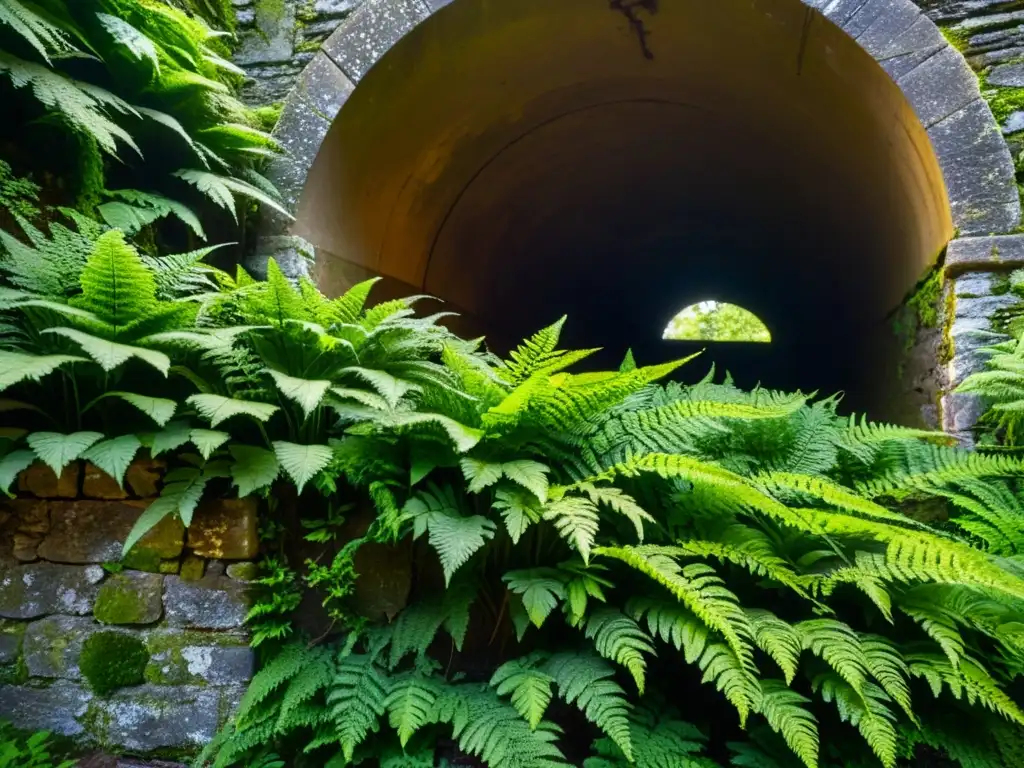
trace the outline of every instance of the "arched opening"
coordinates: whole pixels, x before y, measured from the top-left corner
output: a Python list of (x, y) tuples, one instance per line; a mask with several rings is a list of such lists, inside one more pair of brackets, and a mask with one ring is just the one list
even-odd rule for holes
[(848, 392), (848, 405), (891, 417), (899, 351), (888, 317), (932, 264), (954, 232), (945, 187), (928, 135), (898, 86), (852, 37), (798, 0), (677, 0), (631, 15), (602, 0), (454, 0), (407, 34), (364, 75), (334, 122), (308, 177), (294, 230), (318, 248), (318, 278), (323, 289), (335, 293), (366, 273), (386, 275), (397, 290), (428, 292), (461, 310), (500, 348), (567, 312), (566, 343), (607, 348), (609, 366), (631, 345), (642, 364), (684, 354), (686, 343), (665, 341), (648, 332), (685, 304), (725, 294), (773, 328), (775, 344), (716, 348), (710, 356), (743, 384)]
[(684, 308), (671, 319), (662, 334), (662, 339), (670, 341), (702, 341), (736, 343), (770, 343), (772, 339), (770, 331), (761, 319), (751, 312), (735, 304), (713, 300), (703, 300)]

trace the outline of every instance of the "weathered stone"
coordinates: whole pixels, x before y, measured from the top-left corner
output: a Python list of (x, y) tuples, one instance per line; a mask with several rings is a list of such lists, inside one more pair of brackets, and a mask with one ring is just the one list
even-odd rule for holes
[(75, 498), (78, 494), (78, 484), (80, 473), (80, 468), (77, 462), (73, 462), (64, 468), (58, 479), (51, 468), (40, 462), (36, 462), (19, 475), (19, 490), (30, 493), (39, 498)]
[(165, 578), (164, 599), (166, 621), (170, 626), (203, 629), (230, 629), (242, 626), (248, 607), (248, 603), (245, 586), (224, 577), (206, 577), (198, 582), (187, 582), (175, 576), (169, 576)]
[(972, 31), (997, 27), (1004, 27), (1018, 21), (1024, 21), (1024, 11), (1014, 11), (1016, 12), (982, 15), (966, 19), (953, 28), (957, 31)]
[(1007, 294), (1005, 295), (997, 295), (981, 296), (977, 298), (963, 299), (957, 299), (955, 307), (955, 318), (991, 318), (995, 312), (1013, 307), (1020, 302), (1019, 298), (1013, 295)]
[(943, 431), (955, 434), (967, 432), (975, 426), (985, 411), (985, 405), (981, 398), (977, 395), (965, 393), (951, 393), (942, 398)]
[(359, 0), (315, 0), (313, 8), (313, 14), (318, 17), (344, 16), (351, 12), (359, 3)]
[(957, 298), (989, 295), (992, 291), (995, 276), (991, 273), (971, 273), (957, 278), (954, 283), (954, 293)]
[(13, 664), (20, 658), (23, 643), (23, 639), (28, 623), (0, 620), (0, 664)]
[(0, 718), (10, 721), (17, 728), (28, 731), (45, 730), (65, 737), (74, 737), (82, 734), (85, 729), (79, 721), (86, 713), (89, 704), (93, 699), (93, 694), (80, 685), (64, 681), (59, 681), (45, 688), (37, 688), (18, 686), (0, 686)]
[(162, 749), (195, 749), (211, 740), (219, 725), (219, 695), (216, 690), (190, 686), (160, 686), (148, 684), (115, 692), (107, 699), (94, 699), (89, 707), (88, 718), (103, 730), (99, 738), (105, 743), (117, 744), (127, 750), (144, 753)]
[(929, 128), (928, 133), (943, 171), (955, 223), (963, 235), (989, 234), (1010, 231), (1019, 224), (1021, 212), (1020, 199), (1016, 187), (1014, 167), (1009, 152), (987, 103), (981, 98)]
[(957, 383), (964, 381), (968, 376), (985, 370), (986, 356), (973, 352), (969, 352), (962, 354), (955, 354), (950, 364), (950, 371), (951, 381)]
[(252, 562), (242, 562), (240, 563), (232, 563), (227, 566), (226, 571), (228, 577), (238, 581), (249, 582), (255, 580), (258, 576), (258, 566)]
[(858, 42), (878, 60), (883, 61), (896, 57), (930, 50), (932, 56), (948, 44), (940, 30), (928, 19), (919, 16), (904, 30), (898, 34), (886, 36), (877, 34), (870, 29)]
[(128, 496), (127, 492), (118, 485), (117, 481), (106, 472), (90, 462), (86, 462), (83, 471), (83, 495), (90, 498), (111, 500), (124, 499)]
[[(51, 530), (39, 548), (39, 557), (56, 562), (73, 563), (99, 563), (119, 560), (124, 542), (138, 518), (150, 502), (144, 501), (129, 501), (107, 502), (85, 500), (70, 502), (50, 502)], [(179, 520), (167, 516), (141, 539), (137, 547), (154, 552), (161, 558), (176, 558), (182, 551), (183, 529)]]
[(960, 238), (952, 241), (948, 247), (945, 266), (947, 275), (958, 275), (967, 271), (1001, 269), (1012, 269), (1024, 267), (1024, 235), (1004, 235), (1000, 236)]
[(1024, 111), (1015, 111), (1009, 115), (1003, 125), (1002, 132), (1006, 135), (1012, 134), (1020, 131), (1024, 131)]
[(246, 560), (255, 557), (260, 549), (257, 528), (257, 500), (251, 497), (244, 499), (216, 499), (200, 504), (196, 510), (188, 530), (188, 548), (198, 555), (204, 557), (231, 560)]
[(158, 572), (164, 574), (177, 574), (180, 572), (181, 564), (179, 560), (163, 560), (160, 564)]
[(30, 623), (26, 629), (23, 645), (24, 660), (29, 674), (34, 677), (80, 679), (81, 675), (78, 664), (83, 644), (88, 637), (103, 628), (87, 617), (54, 616)]
[(1024, 54), (1024, 46), (1015, 46), (1015, 47), (992, 51), (972, 56), (967, 59), (969, 64), (976, 69), (982, 69), (986, 67), (1018, 59)]
[(106, 580), (101, 586), (95, 602), (94, 613), (96, 619), (104, 624), (123, 625), (134, 625), (151, 624), (157, 622), (162, 614), (162, 599), (163, 575), (133, 571), (128, 571), (116, 575)]
[(203, 558), (193, 554), (189, 554), (183, 559), (180, 569), (180, 576), (183, 581), (198, 581), (202, 579), (205, 573), (206, 566), (206, 562)]
[(12, 554), (15, 559), (24, 562), (32, 562), (38, 559), (38, 547), (50, 527), (48, 507), (48, 502), (24, 499), (16, 499), (3, 502), (4, 509), (11, 515), (8, 525), (13, 527), (12, 542)]
[(86, 615), (90, 613), (104, 572), (98, 565), (85, 568), (44, 563), (17, 566), (0, 566), (0, 617), (20, 619), (28, 619), (54, 614)]
[(424, 6), (416, 0), (365, 0), (325, 44), (323, 50), (342, 70), (355, 83), (400, 39), (429, 14)]
[(252, 678), (255, 660), (253, 651), (244, 635), (189, 631), (185, 630), (158, 630), (148, 635), (147, 644), (151, 659), (146, 671), (147, 680), (154, 683), (177, 685), (190, 684), (207, 684), (214, 685), (245, 684)]
[(1024, 25), (1007, 29), (999, 30), (994, 32), (984, 33), (971, 36), (968, 42), (971, 50), (979, 50), (986, 47), (1000, 44), (1004, 45), (1013, 43), (1023, 35), (1024, 31)]
[(147, 460), (138, 460), (129, 465), (125, 477), (125, 484), (131, 491), (134, 496), (141, 498), (149, 498), (158, 495), (160, 483), (167, 464), (161, 459), (149, 459)]
[(845, 32), (857, 40), (859, 45), (873, 55), (886, 46), (891, 41), (911, 28), (921, 17), (921, 10), (908, 0), (867, 0), (861, 8), (844, 26)]
[(912, 71), (901, 77), (898, 83), (925, 128), (932, 126), (962, 109), (980, 97), (977, 77), (958, 51), (947, 46)]
[(255, 12), (254, 27), (243, 32), (240, 37), (239, 48), (234, 56), (234, 62), (240, 66), (281, 62), (289, 62), (294, 52), (295, 24), (295, 5), (291, 3), (272, 3), (267, 2), (256, 5)]
[(987, 78), (987, 84), (1006, 87), (1024, 87), (1024, 63), (1018, 63), (1016, 64), (1007, 64), (995, 67), (989, 74)]
[(427, 6), (433, 11), (438, 10), (450, 4), (455, 0), (425, 0)]

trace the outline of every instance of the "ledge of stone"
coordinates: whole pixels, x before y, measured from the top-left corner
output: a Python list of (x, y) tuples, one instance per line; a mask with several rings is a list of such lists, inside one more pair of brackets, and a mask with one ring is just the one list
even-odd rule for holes
[(986, 237), (971, 237), (958, 239), (951, 242), (948, 248), (945, 264), (945, 268), (947, 276), (953, 276), (972, 271), (996, 271), (1024, 267), (1024, 234), (1020, 235), (1002, 235)]

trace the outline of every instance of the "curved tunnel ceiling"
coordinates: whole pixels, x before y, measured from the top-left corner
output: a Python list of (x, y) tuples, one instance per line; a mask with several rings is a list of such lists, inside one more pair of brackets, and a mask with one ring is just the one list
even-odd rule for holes
[(878, 408), (885, 398), (875, 385), (896, 354), (886, 318), (933, 263), (954, 232), (941, 172), (927, 135), (899, 89), (871, 56), (840, 29), (796, 0), (679, 0), (656, 3), (656, 13), (641, 13), (642, 29), (604, 0), (457, 0), (412, 30), (367, 73), (339, 113), (308, 176), (295, 231), (318, 247), (318, 279), (323, 290), (335, 294), (367, 271), (392, 278), (394, 291), (430, 292), (462, 310), (499, 348), (568, 312), (566, 343), (608, 348), (610, 365), (631, 345), (642, 363), (691, 352), (690, 346), (661, 340), (661, 331), (680, 307), (707, 297), (739, 304), (765, 320), (774, 342), (763, 349), (712, 349), (708, 356), (733, 369), (741, 383), (850, 392), (852, 406)]

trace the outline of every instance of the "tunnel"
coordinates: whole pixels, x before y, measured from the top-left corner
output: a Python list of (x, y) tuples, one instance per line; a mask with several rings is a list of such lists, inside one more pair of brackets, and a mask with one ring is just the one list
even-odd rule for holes
[[(898, 86), (852, 36), (797, 0), (455, 0), (410, 30), (366, 72), (334, 120), (306, 180), (293, 230), (317, 247), (316, 280), (332, 295), (368, 275), (384, 276), (380, 296), (427, 293), (463, 315), (460, 331), (486, 333), (494, 350), (503, 353), (519, 339), (566, 314), (565, 346), (602, 348), (594, 364), (616, 366), (628, 347), (643, 365), (706, 350), (686, 376), (701, 377), (713, 362), (741, 385), (845, 393), (845, 406), (885, 418), (903, 413), (894, 393), (901, 348), (892, 330), (893, 312), (934, 265), (954, 232), (943, 176), (927, 132)], [(665, 323), (689, 304), (708, 299), (736, 304), (756, 314), (771, 330), (772, 344), (704, 344), (663, 340)]]

